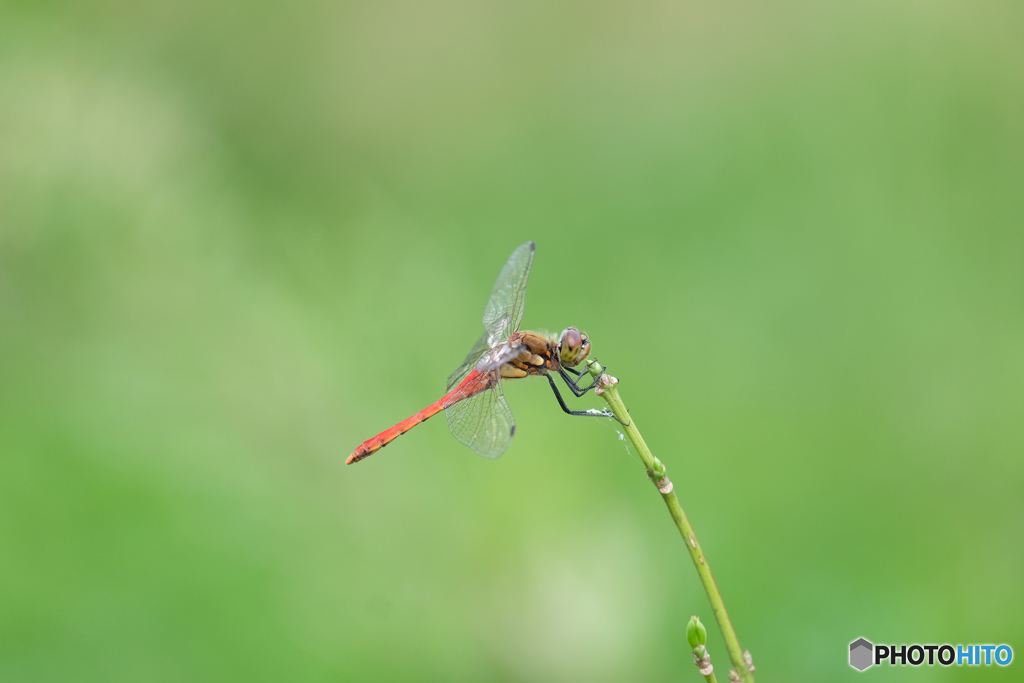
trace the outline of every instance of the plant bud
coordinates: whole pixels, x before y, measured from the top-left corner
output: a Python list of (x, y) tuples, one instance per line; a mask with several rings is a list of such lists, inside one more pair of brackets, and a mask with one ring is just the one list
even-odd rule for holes
[(652, 479), (658, 480), (663, 478), (666, 476), (667, 470), (663, 463), (655, 457), (654, 460), (654, 465), (652, 470), (653, 474)]
[(697, 616), (692, 616), (687, 625), (687, 639), (691, 647), (695, 648), (706, 644), (706, 640), (707, 634), (706, 629)]

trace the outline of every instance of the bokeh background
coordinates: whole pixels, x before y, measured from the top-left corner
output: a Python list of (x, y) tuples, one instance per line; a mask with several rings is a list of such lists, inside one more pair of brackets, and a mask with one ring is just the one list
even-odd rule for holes
[[(0, 14), (0, 679), (5, 681), (698, 681), (683, 629), (691, 613), (714, 622), (687, 553), (639, 462), (608, 422), (565, 417), (540, 379), (508, 386), (520, 429), (508, 454), (484, 461), (454, 440), (439, 416), (359, 466), (342, 465), (355, 445), (434, 400), (479, 333), (482, 309), (501, 264), (520, 242), (537, 241), (524, 327), (586, 329), (656, 455), (664, 461), (705, 548), (744, 647), (752, 650), (760, 680), (854, 680), (846, 661), (849, 641), (1024, 644), (1024, 4), (1009, 2), (562, 3), (116, 2), (4, 2)], [(1007, 669), (876, 669), (864, 674), (882, 680), (1013, 680), (1022, 664)], [(730, 664), (714, 627), (711, 656), (723, 681)]]

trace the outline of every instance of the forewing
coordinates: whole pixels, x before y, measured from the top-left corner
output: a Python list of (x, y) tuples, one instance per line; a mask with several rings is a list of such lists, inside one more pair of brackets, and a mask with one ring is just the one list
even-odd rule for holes
[(469, 373), (476, 366), (482, 355), (490, 349), (489, 339), (489, 335), (486, 331), (477, 341), (469, 353), (460, 367), (453, 372), (449, 377), (447, 383), (447, 390), (449, 392), (459, 384)]
[(486, 306), (483, 318), (483, 323), (489, 338), (489, 345), (492, 346), (506, 339), (519, 329), (524, 312), (527, 281), (535, 251), (535, 244), (531, 241), (519, 246), (509, 258), (498, 277)]
[(481, 392), (448, 405), (445, 410), (451, 432), (461, 442), (483, 457), (496, 458), (502, 455), (510, 445), (515, 429), (514, 417), (503, 395), (500, 378), (494, 370), (495, 374), (493, 385)]

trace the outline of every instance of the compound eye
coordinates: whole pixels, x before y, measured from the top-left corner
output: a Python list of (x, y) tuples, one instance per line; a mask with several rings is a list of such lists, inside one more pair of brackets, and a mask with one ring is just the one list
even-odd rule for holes
[(580, 332), (574, 328), (568, 328), (564, 333), (562, 339), (563, 345), (568, 347), (571, 350), (575, 350), (581, 346), (583, 340)]

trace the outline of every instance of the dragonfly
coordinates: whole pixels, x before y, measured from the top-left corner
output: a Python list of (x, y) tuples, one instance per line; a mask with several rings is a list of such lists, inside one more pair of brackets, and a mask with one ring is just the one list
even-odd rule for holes
[(581, 397), (597, 386), (598, 380), (581, 387), (580, 382), (588, 373), (574, 369), (588, 358), (592, 348), (588, 335), (575, 327), (567, 327), (558, 335), (519, 330), (524, 313), (527, 282), (535, 252), (535, 245), (532, 241), (519, 246), (511, 255), (498, 276), (483, 314), (484, 331), (463, 362), (448, 378), (446, 394), (439, 400), (408, 418), (360, 444), (346, 460), (347, 465), (356, 463), (373, 454), (424, 421), (444, 410), (450, 430), (457, 439), (480, 455), (489, 458), (498, 458), (508, 449), (516, 430), (514, 418), (503, 393), (503, 381), (533, 376), (546, 376), (562, 410), (570, 415), (617, 418), (608, 410), (570, 410), (558, 389), (553, 376), (558, 374), (576, 397)]

